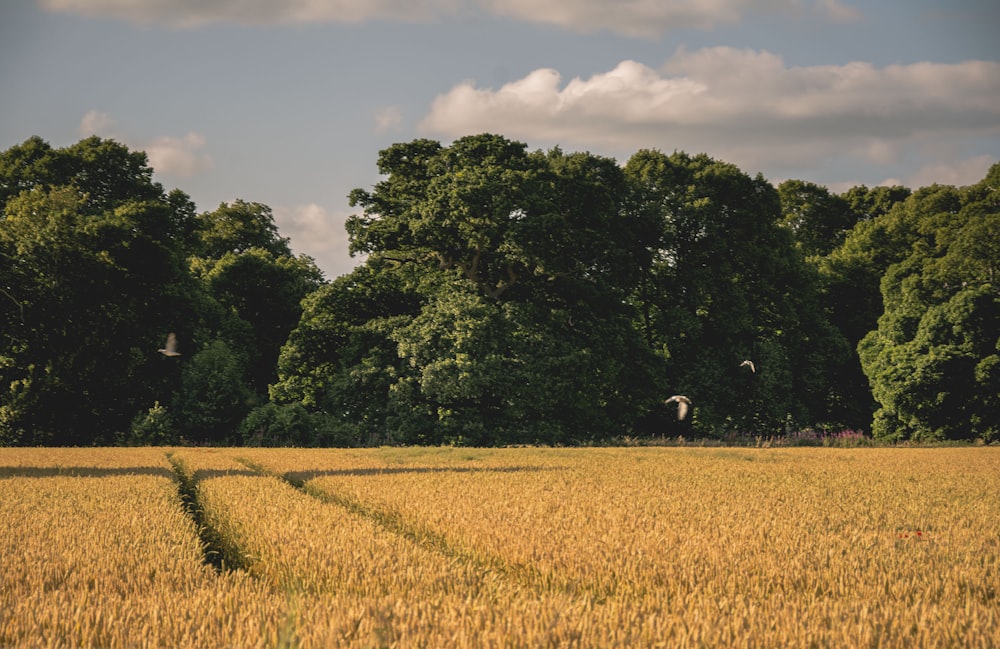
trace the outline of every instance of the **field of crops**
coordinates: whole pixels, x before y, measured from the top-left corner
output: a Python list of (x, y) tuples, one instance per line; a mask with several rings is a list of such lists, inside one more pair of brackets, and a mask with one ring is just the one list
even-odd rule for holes
[(478, 449), (0, 449), (0, 647), (271, 647), (400, 646), (766, 647), (783, 646), (918, 647), (999, 647), (1000, 636), (1000, 447), (977, 448), (753, 449), (698, 448)]

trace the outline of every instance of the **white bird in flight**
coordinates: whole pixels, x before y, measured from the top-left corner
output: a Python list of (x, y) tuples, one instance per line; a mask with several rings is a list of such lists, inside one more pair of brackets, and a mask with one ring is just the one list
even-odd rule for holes
[(755, 373), (755, 367), (754, 363), (750, 360), (744, 360), (740, 365), (740, 367), (749, 366), (750, 369), (752, 373)]
[(158, 349), (157, 351), (165, 356), (172, 357), (181, 355), (177, 350), (177, 344), (176, 335), (172, 332), (168, 334), (165, 348)]
[(681, 395), (674, 395), (663, 403), (668, 404), (674, 402), (678, 402), (678, 408), (677, 417), (679, 421), (685, 418), (691, 403), (690, 399), (688, 397)]

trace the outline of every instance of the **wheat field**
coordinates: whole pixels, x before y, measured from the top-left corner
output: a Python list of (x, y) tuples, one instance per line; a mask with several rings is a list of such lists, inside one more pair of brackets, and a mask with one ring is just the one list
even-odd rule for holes
[(76, 449), (0, 448), (0, 647), (999, 647), (1000, 632), (1000, 448), (794, 448), (746, 449), (690, 448), (510, 448), (255, 449), (153, 448)]

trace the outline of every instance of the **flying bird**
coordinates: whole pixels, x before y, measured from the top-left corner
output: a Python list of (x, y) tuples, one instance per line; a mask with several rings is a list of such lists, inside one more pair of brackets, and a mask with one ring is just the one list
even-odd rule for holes
[(177, 343), (176, 336), (172, 331), (167, 337), (165, 348), (158, 349), (157, 351), (165, 356), (172, 357), (181, 355), (177, 350)]
[(674, 402), (678, 402), (678, 408), (677, 417), (679, 421), (684, 419), (686, 416), (691, 402), (688, 397), (681, 395), (675, 395), (663, 402), (667, 404)]
[(740, 365), (740, 367), (748, 366), (753, 374), (754, 373), (756, 372), (754, 363), (750, 360), (744, 360)]

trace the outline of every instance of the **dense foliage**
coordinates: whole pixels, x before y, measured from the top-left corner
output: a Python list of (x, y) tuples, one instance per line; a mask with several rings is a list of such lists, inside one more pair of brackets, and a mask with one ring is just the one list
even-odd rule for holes
[(921, 189), (893, 211), (893, 217), (909, 224), (910, 244), (881, 279), (884, 308), (875, 329), (865, 336), (858, 350), (879, 407), (872, 428), (878, 436), (890, 439), (938, 440), (943, 439), (1000, 438), (1000, 295), (997, 290), (1000, 266), (1000, 166), (996, 164), (981, 183), (961, 189), (936, 186)]
[[(812, 183), (792, 179), (777, 186), (709, 156), (641, 150), (624, 163), (588, 153), (528, 151), (524, 144), (486, 133), (443, 145), (429, 139), (397, 144), (379, 153), (380, 182), (349, 197), (361, 211), (346, 223), (353, 251), (367, 257), (353, 272), (327, 282), (309, 257), (293, 255), (266, 205), (238, 200), (201, 214), (181, 190), (165, 191), (153, 178), (144, 154), (96, 137), (56, 150), (36, 136), (0, 155), (0, 444), (225, 443), (314, 445), (577, 443), (640, 435), (771, 435), (809, 428), (861, 428), (889, 440), (995, 438), (1000, 434), (1000, 298), (997, 293), (1000, 165), (971, 187), (856, 187), (840, 195)], [(672, 394), (688, 395), (694, 408), (684, 421), (663, 400)], [(181, 343), (177, 358), (156, 354), (171, 331)]]
[[(123, 442), (225, 442), (236, 439), (236, 427), (255, 404), (266, 400), (268, 384), (274, 379), (278, 351), (301, 313), (300, 300), (321, 285), (322, 275), (309, 258), (292, 256), (285, 240), (279, 237), (268, 207), (239, 201), (202, 215), (178, 189), (168, 193), (154, 181), (144, 153), (131, 151), (114, 141), (90, 138), (64, 149), (54, 149), (36, 136), (0, 155), (0, 196), (4, 199), (0, 237), (0, 444), (103, 444)], [(166, 357), (157, 353), (171, 331), (177, 335), (181, 357)]]

